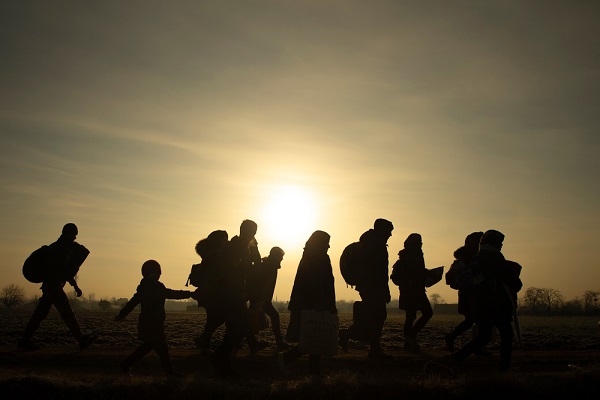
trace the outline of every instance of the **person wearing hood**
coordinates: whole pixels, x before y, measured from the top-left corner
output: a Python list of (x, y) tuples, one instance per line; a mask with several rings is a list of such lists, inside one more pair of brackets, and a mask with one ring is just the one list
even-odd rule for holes
[[(500, 336), (500, 370), (505, 371), (509, 369), (511, 362), (513, 334), (512, 328), (513, 314), (515, 310), (515, 298), (522, 285), (519, 276), (521, 270), (517, 263), (508, 263), (501, 251), (505, 235), (496, 230), (488, 230), (482, 235), (478, 254), (473, 265), (473, 271), (471, 281), (474, 292), (474, 300), (473, 317), (479, 328), (477, 336), (451, 356), (454, 360), (461, 361), (485, 347), (490, 340), (493, 328), (496, 327)], [(518, 268), (511, 267), (516, 264)]]

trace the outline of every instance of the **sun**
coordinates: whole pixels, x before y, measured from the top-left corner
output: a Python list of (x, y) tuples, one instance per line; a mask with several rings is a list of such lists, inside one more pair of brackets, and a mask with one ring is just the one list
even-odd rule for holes
[(299, 246), (303, 245), (315, 228), (316, 216), (315, 196), (308, 190), (299, 186), (290, 186), (286, 185), (273, 188), (271, 194), (266, 200), (265, 206), (263, 210), (263, 216), (259, 228), (274, 244), (282, 247)]

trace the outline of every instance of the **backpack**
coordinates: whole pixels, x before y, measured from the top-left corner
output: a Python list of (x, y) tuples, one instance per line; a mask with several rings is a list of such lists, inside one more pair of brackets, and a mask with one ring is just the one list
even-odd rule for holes
[(24, 276), (29, 282), (36, 283), (41, 283), (47, 278), (47, 270), (51, 257), (52, 252), (50, 246), (45, 245), (32, 252), (25, 261), (22, 270)]
[(344, 280), (348, 286), (353, 287), (360, 283), (362, 276), (361, 268), (363, 263), (363, 251), (360, 242), (354, 242), (345, 247), (340, 258), (340, 271)]
[(29, 282), (36, 283), (41, 283), (45, 280), (51, 277), (57, 278), (66, 281), (75, 277), (79, 271), (81, 266), (86, 259), (90, 252), (86, 247), (78, 243), (73, 242), (67, 252), (65, 261), (57, 266), (54, 251), (52, 245), (44, 245), (32, 252), (29, 257), (25, 260), (22, 271), (24, 276)]
[(201, 263), (191, 265), (191, 270), (185, 285), (186, 287), (190, 284), (198, 288), (202, 288), (206, 287), (209, 280), (209, 272), (208, 265)]
[(403, 263), (400, 259), (396, 261), (392, 267), (392, 272), (390, 276), (390, 278), (395, 285), (400, 286), (401, 286), (402, 283), (404, 279), (404, 267), (405, 263)]
[(453, 289), (457, 290), (461, 289), (464, 285), (464, 281), (466, 277), (466, 271), (467, 267), (463, 260), (456, 259), (454, 260), (445, 276), (445, 283)]

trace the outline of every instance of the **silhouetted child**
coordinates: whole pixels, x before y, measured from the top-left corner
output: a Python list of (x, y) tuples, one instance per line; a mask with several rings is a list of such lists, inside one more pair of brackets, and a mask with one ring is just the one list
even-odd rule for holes
[(192, 297), (192, 292), (185, 290), (174, 290), (166, 288), (159, 280), (161, 273), (160, 264), (154, 260), (148, 260), (142, 266), (141, 270), (143, 278), (140, 283), (135, 294), (121, 310), (119, 314), (115, 317), (115, 321), (122, 321), (137, 305), (141, 303), (141, 310), (138, 323), (138, 338), (143, 342), (133, 353), (120, 363), (123, 370), (126, 374), (130, 373), (131, 366), (152, 350), (158, 355), (164, 370), (169, 375), (178, 375), (172, 368), (168, 351), (168, 346), (164, 331), (165, 312), (164, 305), (166, 299), (184, 299)]

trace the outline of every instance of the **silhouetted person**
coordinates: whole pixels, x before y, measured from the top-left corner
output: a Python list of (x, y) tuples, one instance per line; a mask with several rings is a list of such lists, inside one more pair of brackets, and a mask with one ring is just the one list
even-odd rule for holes
[(386, 305), (390, 302), (391, 298), (389, 287), (389, 264), (387, 242), (392, 235), (393, 225), (390, 221), (383, 219), (377, 219), (374, 224), (374, 228), (363, 233), (360, 238), (361, 253), (364, 264), (361, 268), (362, 278), (356, 286), (362, 301), (355, 305), (355, 310), (360, 304), (359, 312), (354, 312), (353, 323), (349, 328), (340, 330), (339, 335), (342, 349), (347, 352), (349, 339), (357, 340), (368, 339), (370, 347), (368, 359), (389, 359), (393, 357), (384, 353), (381, 348), (381, 337), (384, 324), (387, 317)]
[[(433, 311), (426, 293), (426, 276), (427, 272), (422, 249), (422, 239), (420, 234), (416, 233), (411, 233), (404, 242), (404, 248), (397, 254), (400, 256), (393, 269), (393, 274), (398, 274), (398, 278), (393, 280), (399, 283), (400, 296), (399, 299), (399, 308), (405, 310), (404, 337), (405, 338), (404, 349), (411, 351), (418, 351), (420, 347), (417, 341), (417, 335), (423, 328), (433, 315)], [(420, 318), (416, 319), (418, 311), (422, 312)]]
[(249, 283), (252, 288), (252, 293), (250, 293), (250, 307), (258, 307), (270, 318), (272, 330), (276, 341), (277, 350), (281, 351), (290, 348), (283, 339), (280, 326), (280, 315), (273, 305), (272, 301), (278, 275), (278, 271), (281, 267), (281, 262), (285, 253), (280, 247), (273, 247), (270, 251), (269, 256), (263, 258), (255, 282)]
[(246, 271), (248, 264), (255, 256), (253, 247), (256, 242), (255, 237), (257, 230), (257, 224), (250, 220), (245, 220), (241, 223), (239, 236), (234, 236), (223, 248), (219, 253), (217, 287), (214, 298), (214, 303), (218, 313), (223, 316), (226, 328), (224, 337), (220, 345), (210, 357), (211, 363), (220, 377), (236, 377), (240, 375), (231, 369), (231, 363), (234, 351), (248, 331), (247, 316)]
[[(468, 285), (461, 285), (458, 289), (458, 313), (464, 315), (464, 320), (459, 323), (452, 331), (445, 336), (446, 347), (450, 352), (454, 352), (454, 341), (460, 335), (473, 327), (475, 323), (473, 313), (474, 303), (473, 288)], [(454, 253), (455, 260), (447, 274), (456, 274), (453, 279), (460, 281), (462, 276), (468, 275), (467, 269), (470, 268), (470, 263), (477, 254), (479, 250), (479, 242), (484, 232), (473, 232), (466, 237), (464, 245), (456, 250)]]
[(159, 280), (161, 273), (161, 266), (156, 260), (147, 260), (142, 266), (141, 271), (143, 278), (137, 288), (136, 292), (115, 318), (115, 321), (122, 321), (137, 305), (142, 304), (138, 322), (138, 338), (143, 342), (137, 349), (124, 360), (120, 364), (125, 373), (129, 374), (132, 365), (154, 349), (159, 358), (165, 373), (169, 375), (178, 375), (171, 366), (168, 347), (164, 330), (165, 314), (165, 299), (184, 299), (192, 297), (192, 292), (185, 290), (174, 290), (166, 288)]
[(473, 316), (479, 328), (477, 336), (451, 356), (456, 360), (460, 361), (465, 359), (470, 355), (483, 348), (490, 340), (494, 325), (498, 330), (500, 337), (500, 370), (505, 371), (510, 367), (511, 361), (513, 333), (511, 324), (515, 307), (516, 294), (521, 288), (522, 284), (519, 277), (521, 267), (518, 264), (507, 262), (501, 252), (504, 236), (501, 232), (494, 230), (487, 230), (481, 238), (479, 252), (473, 264), (473, 272), (471, 280), (474, 291), (474, 305)]
[[(205, 307), (206, 313), (206, 322), (201, 335), (195, 339), (195, 343), (200, 348), (202, 355), (210, 355), (210, 344), (212, 336), (215, 330), (225, 322), (225, 318), (221, 313), (220, 307), (209, 300), (215, 295), (212, 293), (197, 293), (201, 296), (204, 296), (205, 300), (199, 302), (199, 306)], [(217, 274), (216, 269), (220, 268), (219, 263), (219, 253), (228, 241), (228, 235), (226, 231), (222, 230), (217, 230), (212, 232), (205, 238), (200, 240), (195, 247), (196, 252), (202, 259), (201, 264), (203, 268), (206, 268)], [(210, 284), (205, 287), (196, 291), (208, 290), (209, 291), (219, 289)], [(212, 276), (210, 276), (208, 280), (212, 281)]]
[(82, 246), (75, 242), (78, 231), (77, 225), (68, 222), (63, 228), (61, 236), (49, 246), (50, 259), (45, 267), (47, 268), (46, 275), (41, 285), (42, 294), (21, 338), (18, 343), (18, 347), (27, 350), (36, 350), (40, 347), (32, 343), (31, 339), (43, 320), (47, 317), (52, 305), (54, 305), (69, 329), (79, 344), (80, 350), (84, 350), (96, 340), (96, 335), (83, 335), (64, 289), (64, 285), (68, 282), (72, 285), (78, 297), (82, 296), (82, 290), (78, 287), (75, 277), (76, 272), (89, 252)]
[[(318, 230), (313, 233), (305, 244), (303, 254), (298, 267), (293, 286), (288, 307), (291, 313), (286, 338), (290, 342), (299, 342), (300, 336), (302, 310), (310, 310), (327, 311), (337, 315), (333, 273), (330, 259), (328, 254), (330, 235), (323, 231)], [(297, 345), (284, 352), (278, 353), (278, 361), (280, 369), (285, 372), (288, 364), (303, 355)], [(314, 377), (322, 376), (321, 365), (321, 356), (314, 354), (309, 354), (309, 373)]]

